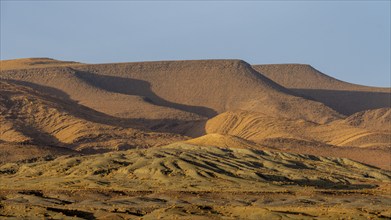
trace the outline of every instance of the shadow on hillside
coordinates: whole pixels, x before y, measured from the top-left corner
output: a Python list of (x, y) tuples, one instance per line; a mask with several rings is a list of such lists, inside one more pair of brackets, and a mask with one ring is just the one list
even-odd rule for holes
[(376, 92), (354, 91), (323, 90), (317, 89), (290, 89), (300, 95), (306, 98), (309, 98), (321, 102), (342, 114), (347, 115), (355, 114), (354, 113), (371, 109), (382, 108), (387, 107), (391, 107), (391, 93)]
[(195, 106), (176, 103), (166, 100), (158, 95), (152, 91), (150, 82), (145, 81), (136, 79), (113, 76), (101, 75), (83, 71), (77, 71), (76, 74), (79, 78), (96, 87), (98, 87), (107, 91), (128, 95), (139, 96), (144, 97), (146, 101), (156, 105), (172, 108), (205, 116), (209, 118), (217, 115), (217, 112), (213, 109), (201, 106)]
[(318, 189), (323, 189), (344, 190), (367, 189), (376, 188), (377, 186), (376, 185), (368, 184), (353, 184), (346, 182), (347, 183), (341, 182), (334, 182), (325, 178), (313, 179), (290, 179), (283, 175), (264, 174), (264, 173), (257, 172), (256, 175), (261, 178), (265, 181), (270, 182), (279, 182), (283, 184), (292, 185), (292, 184), (306, 187), (310, 186), (314, 187)]
[(109, 115), (95, 110), (80, 104), (76, 101), (72, 100), (68, 94), (58, 89), (52, 87), (44, 86), (29, 82), (18, 80), (11, 80), (7, 79), (6, 82), (17, 85), (28, 87), (40, 93), (35, 94), (46, 100), (59, 104), (65, 111), (79, 118), (96, 123), (126, 128), (130, 128), (163, 132), (175, 133), (184, 135), (193, 125), (200, 122), (198, 121), (189, 121), (173, 119), (155, 119), (133, 118), (121, 118)]

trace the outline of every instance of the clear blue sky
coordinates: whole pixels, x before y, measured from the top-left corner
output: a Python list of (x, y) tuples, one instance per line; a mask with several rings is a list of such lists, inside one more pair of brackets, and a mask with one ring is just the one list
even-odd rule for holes
[(216, 1), (212, 2), (202, 1), (147, 1), (86, 1), (82, 2), (72, 1), (1, 1), (1, 60), (28, 57), (49, 57), (62, 60), (72, 60), (90, 63), (125, 62), (137, 61), (232, 58), (242, 59), (252, 64), (283, 63), (308, 63), (325, 73), (342, 80), (360, 84), (390, 87), (390, 1), (270, 1)]

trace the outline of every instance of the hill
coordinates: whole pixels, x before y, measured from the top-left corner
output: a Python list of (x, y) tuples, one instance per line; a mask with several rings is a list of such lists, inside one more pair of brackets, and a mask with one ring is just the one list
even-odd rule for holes
[(323, 103), (342, 114), (349, 115), (361, 111), (386, 107), (391, 108), (391, 89), (365, 86), (348, 83), (331, 77), (322, 73), (309, 65), (297, 64), (269, 64), (267, 65), (253, 65), (253, 68), (263, 75), (283, 86), (301, 95)]
[(391, 108), (382, 108), (380, 109), (374, 109), (356, 113), (350, 116), (344, 120), (344, 123), (354, 126), (359, 127), (366, 128), (374, 130), (378, 130), (391, 131)]
[[(27, 185), (32, 184), (38, 187), (56, 179), (50, 186), (54, 189), (61, 187), (71, 188), (81, 184), (89, 188), (106, 188), (96, 180), (109, 180), (120, 189), (132, 188), (132, 190), (154, 190), (164, 186), (166, 190), (229, 190), (238, 189), (256, 191), (266, 191), (284, 188), (286, 184), (314, 186), (321, 189), (330, 188), (363, 188), (371, 186), (363, 186), (361, 182), (387, 182), (391, 181), (391, 176), (388, 172), (346, 159), (319, 157), (261, 150), (206, 146), (202, 146), (191, 144), (178, 143), (170, 145), (145, 149), (135, 149), (124, 152), (113, 152), (100, 155), (78, 156), (65, 156), (42, 162), (28, 162), (4, 164), (0, 167), (1, 173), (1, 187), (5, 188), (13, 178), (21, 178), (26, 180), (11, 185), (15, 188), (22, 188)], [(25, 177), (36, 177), (42, 179), (38, 183), (35, 179), (30, 183)], [(65, 186), (63, 181), (69, 181), (69, 178), (73, 178), (74, 183)], [(335, 173), (331, 176), (321, 175), (334, 169)], [(215, 188), (210, 188), (210, 182), (216, 183)], [(268, 186), (269, 181), (276, 181), (274, 185)], [(366, 177), (363, 173), (368, 173), (370, 177)], [(180, 185), (171, 185), (177, 181)], [(128, 181), (121, 181), (121, 179), (128, 179)], [(312, 168), (317, 167), (316, 172)], [(243, 185), (237, 189), (237, 185)]]
[[(265, 146), (280, 150), (297, 153), (305, 153), (323, 156), (336, 156), (349, 158), (384, 168), (385, 169), (390, 169), (391, 159), (389, 152), (391, 146), (390, 139), (391, 134), (389, 130), (383, 129), (389, 127), (389, 122), (384, 122), (371, 116), (368, 123), (362, 122), (370, 126), (366, 126), (359, 124), (352, 124), (352, 118), (340, 119), (327, 124), (319, 124), (302, 120), (290, 119), (270, 116), (256, 112), (242, 111), (231, 111), (220, 114), (195, 128), (187, 135), (196, 137), (205, 134), (212, 134), (229, 135), (254, 142), (261, 146)], [(207, 143), (215, 143), (215, 145), (220, 146), (221, 138), (207, 136), (203, 142), (194, 142), (198, 144)], [(380, 111), (379, 110), (373, 112), (378, 112), (377, 117), (382, 119), (389, 116), (389, 111), (384, 110)], [(367, 113), (363, 115), (374, 115)], [(255, 144), (253, 147), (257, 148)]]
[[(147, 147), (165, 144), (185, 139), (178, 135), (161, 133), (145, 130), (141, 122), (119, 121), (115, 118), (107, 116), (88, 108), (81, 106), (74, 102), (60, 99), (38, 92), (30, 88), (6, 82), (0, 81), (0, 143), (3, 152), (7, 145), (33, 145), (38, 146), (31, 150), (35, 150), (42, 148), (43, 153), (49, 146), (54, 151), (60, 151), (65, 148), (65, 149), (87, 153), (105, 152), (113, 150), (123, 150), (136, 147)], [(17, 154), (17, 147), (15, 149), (8, 147), (8, 154)], [(23, 149), (28, 150), (27, 146)]]

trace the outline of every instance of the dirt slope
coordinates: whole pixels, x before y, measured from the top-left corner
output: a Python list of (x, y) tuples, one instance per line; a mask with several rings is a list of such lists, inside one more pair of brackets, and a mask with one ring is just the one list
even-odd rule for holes
[[(240, 111), (235, 112), (225, 112), (207, 121), (205, 128), (207, 133), (218, 133), (229, 134), (252, 140), (259, 140), (267, 138), (292, 138), (306, 140), (312, 140), (338, 146), (376, 147), (389, 147), (389, 132), (383, 131), (375, 131), (349, 125), (345, 123), (337, 123), (335, 122), (323, 125), (309, 122), (302, 120), (287, 119), (267, 116), (256, 112)], [(338, 122), (344, 122), (342, 120)]]
[(356, 113), (352, 115), (345, 119), (344, 118), (344, 123), (348, 124), (353, 126), (366, 128), (374, 130), (380, 130), (391, 131), (391, 108), (382, 108), (380, 109), (369, 110), (365, 111)]
[(8, 143), (50, 146), (69, 149), (86, 152), (103, 152), (112, 150), (125, 149), (136, 147), (148, 147), (158, 145), (166, 144), (176, 140), (183, 140), (182, 136), (170, 134), (157, 133), (139, 130), (138, 127), (142, 128), (143, 126), (135, 122), (126, 124), (126, 126), (115, 118), (106, 116), (87, 108), (80, 106), (76, 103), (52, 97), (38, 92), (28, 87), (17, 85), (7, 82), (0, 81), (0, 141)]
[(309, 65), (297, 64), (272, 64), (268, 65), (254, 65), (253, 68), (262, 74), (279, 84), (306, 97), (310, 97), (325, 104), (330, 107), (343, 114), (348, 115), (361, 111), (386, 107), (391, 107), (391, 88), (385, 88), (371, 87), (353, 84), (338, 80), (322, 73)]
[(263, 149), (270, 150), (270, 148), (267, 148), (262, 145), (256, 143), (252, 141), (248, 140), (236, 136), (226, 135), (228, 134), (209, 133), (211, 134), (203, 135), (203, 136), (187, 140), (184, 143), (202, 146), (212, 146), (224, 148), (233, 148), (254, 149)]
[[(354, 125), (351, 124), (352, 118), (337, 120), (327, 124), (318, 124), (302, 120), (273, 117), (256, 112), (242, 111), (236, 111), (223, 113), (194, 128), (193, 132), (189, 132), (188, 135), (193, 136), (198, 136), (204, 134), (215, 134), (230, 135), (254, 142), (261, 145), (275, 148), (281, 150), (298, 153), (303, 152), (316, 155), (327, 156), (339, 156), (353, 159), (387, 169), (391, 169), (391, 153), (390, 151), (391, 143), (390, 139), (391, 135), (390, 130), (382, 129), (372, 129), (389, 122), (383, 122), (372, 117), (368, 126)], [(204, 137), (204, 140), (197, 144), (218, 142), (214, 145), (220, 146), (218, 138)], [(382, 109), (383, 114), (378, 113), (377, 116), (382, 119), (388, 116), (388, 111)], [(368, 113), (366, 115), (373, 115)]]
[(228, 110), (242, 109), (256, 111), (271, 115), (278, 115), (291, 118), (300, 118), (321, 123), (337, 119), (341, 116), (322, 104), (291, 95), (289, 91), (254, 71), (249, 64), (239, 60), (206, 60), (204, 61), (179, 61), (86, 65), (80, 65), (69, 67), (46, 68), (36, 69), (2, 71), (0, 77), (4, 79), (13, 80), (43, 91), (57, 91), (58, 94), (79, 102), (81, 104), (107, 114), (118, 117), (129, 118), (195, 120), (213, 116)]

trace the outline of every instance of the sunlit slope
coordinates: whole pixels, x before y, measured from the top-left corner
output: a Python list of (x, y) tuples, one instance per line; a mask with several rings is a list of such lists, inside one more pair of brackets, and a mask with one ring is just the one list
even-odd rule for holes
[(254, 65), (253, 68), (263, 75), (269, 78), (277, 83), (306, 97), (310, 97), (325, 104), (341, 113), (348, 115), (361, 111), (372, 109), (387, 107), (391, 107), (391, 88), (384, 88), (364, 86), (350, 83), (339, 80), (322, 73), (309, 65), (295, 64), (269, 64), (267, 65)]
[(226, 148), (233, 148), (254, 149), (266, 149), (270, 150), (270, 148), (268, 148), (255, 142), (235, 136), (228, 135), (226, 134), (211, 133), (199, 137), (187, 140), (184, 143), (202, 146), (212, 146)]
[(366, 129), (361, 127), (350, 125), (344, 120), (340, 120), (327, 124), (322, 125), (302, 120), (298, 120), (283, 118), (272, 117), (255, 112), (241, 111), (225, 112), (207, 121), (205, 127), (205, 133), (216, 133), (234, 135), (246, 139), (256, 141), (268, 138), (291, 138), (310, 141), (316, 141), (331, 145), (340, 146), (373, 147), (390, 147), (389, 137), (391, 132), (387, 131)]
[[(383, 127), (376, 127), (382, 124), (382, 120), (378, 123), (374, 120), (370, 120), (370, 124), (359, 125), (352, 125), (352, 118), (337, 120), (327, 124), (319, 124), (302, 120), (296, 120), (278, 117), (273, 117), (255, 112), (243, 111), (236, 111), (232, 112), (225, 112), (209, 120), (194, 127), (188, 135), (195, 137), (205, 134), (209, 134), (189, 141), (200, 145), (224, 146), (228, 143), (234, 142), (239, 147), (261, 149), (267, 147), (283, 151), (297, 153), (304, 153), (323, 156), (345, 157), (390, 170), (391, 168), (391, 154), (390, 150), (391, 144), (391, 135), (390, 130)], [(378, 112), (378, 118), (383, 119), (388, 115), (387, 111), (383, 110), (384, 114), (382, 117)], [(387, 128), (388, 123), (383, 123)], [(249, 141), (254, 144), (246, 143)]]
[(294, 138), (286, 138), (282, 137), (272, 138), (268, 138), (252, 141), (235, 136), (225, 134), (212, 133), (186, 141), (187, 143), (205, 146), (229, 147), (236, 148), (255, 149), (268, 150), (301, 154), (307, 154), (319, 156), (348, 158), (357, 161), (374, 166), (387, 170), (391, 170), (391, 153), (389, 148), (373, 148), (351, 147), (342, 147), (328, 144), (313, 140), (306, 140)]
[(270, 115), (276, 115), (298, 119), (302, 119), (322, 123), (338, 119), (340, 115), (322, 104), (291, 95), (289, 91), (254, 71), (249, 64), (239, 60), (203, 60), (199, 61), (171, 61), (111, 64), (83, 65), (68, 67), (2, 71), (0, 77), (4, 79), (16, 80), (20, 83), (29, 84), (44, 91), (55, 91), (59, 94), (96, 110), (116, 117), (131, 118), (197, 120), (207, 117), (211, 117), (228, 110), (240, 109), (257, 111)]

